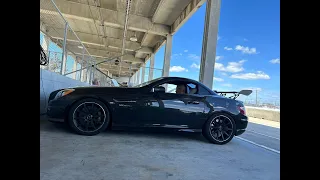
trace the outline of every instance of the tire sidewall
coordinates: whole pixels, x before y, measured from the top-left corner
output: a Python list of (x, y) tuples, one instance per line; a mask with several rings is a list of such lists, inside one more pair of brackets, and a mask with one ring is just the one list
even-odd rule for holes
[[(235, 122), (231, 116), (226, 113), (220, 112), (213, 114), (206, 122), (203, 128), (203, 132), (202, 130), (203, 135), (206, 139), (212, 143), (222, 145), (227, 143), (231, 141), (233, 138), (235, 134), (236, 130), (236, 126)], [(218, 116), (220, 116), (221, 115), (228, 117), (231, 120), (233, 127), (232, 135), (231, 136), (227, 141), (221, 142), (216, 140), (211, 136), (210, 129), (210, 124), (213, 119)]]
[[(90, 136), (98, 134), (103, 131), (108, 127), (110, 120), (110, 114), (108, 108), (104, 103), (97, 99), (91, 98), (88, 98), (80, 100), (72, 105), (68, 113), (68, 124), (72, 130), (76, 132), (77, 134), (86, 135)], [(85, 102), (93, 102), (99, 104), (104, 110), (106, 114), (105, 121), (102, 127), (99, 129), (95, 131), (91, 132), (84, 132), (78, 129), (75, 125), (73, 121), (73, 114), (75, 110), (80, 104), (84, 103)]]

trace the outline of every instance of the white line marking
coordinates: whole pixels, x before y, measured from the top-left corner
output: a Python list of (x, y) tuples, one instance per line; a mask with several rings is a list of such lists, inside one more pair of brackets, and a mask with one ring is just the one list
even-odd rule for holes
[(245, 131), (257, 134), (271, 138), (276, 139), (280, 141), (280, 138), (275, 137), (267, 135), (260, 133), (259, 133), (255, 131), (247, 130)]
[(237, 137), (239, 136), (235, 137), (246, 142), (250, 143), (254, 145), (268, 150), (276, 153), (280, 154), (280, 151), (267, 147), (263, 145), (258, 144), (252, 141), (245, 139), (241, 137)]

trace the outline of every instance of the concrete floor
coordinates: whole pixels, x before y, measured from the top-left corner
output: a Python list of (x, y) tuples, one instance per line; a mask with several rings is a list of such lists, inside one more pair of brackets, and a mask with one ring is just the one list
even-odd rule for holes
[[(238, 138), (234, 138), (230, 143), (221, 146), (208, 143), (200, 134), (190, 133), (165, 133), (108, 131), (95, 136), (90, 137), (77, 135), (71, 133), (62, 125), (57, 125), (44, 121), (40, 121), (40, 180), (71, 180), (75, 179), (80, 180), (149, 180), (153, 179), (186, 180), (205, 180), (209, 179), (234, 180), (251, 180), (256, 179), (275, 180), (280, 179), (280, 154), (265, 149), (244, 141)], [(253, 132), (247, 132), (240, 137), (269, 147), (275, 149), (280, 150), (280, 137), (279, 135), (281, 129), (254, 123), (250, 123), (248, 129)], [(260, 135), (256, 133), (262, 133), (265, 135)]]

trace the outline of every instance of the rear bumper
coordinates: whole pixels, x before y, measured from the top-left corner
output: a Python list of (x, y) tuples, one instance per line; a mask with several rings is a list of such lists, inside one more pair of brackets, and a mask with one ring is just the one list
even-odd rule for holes
[(236, 134), (235, 132), (235, 136), (238, 136), (244, 133), (245, 131), (245, 129), (237, 129)]
[(236, 129), (237, 129), (235, 134), (236, 136), (240, 135), (244, 133), (247, 127), (248, 123), (248, 117), (244, 115), (240, 114), (238, 115), (234, 118), (235, 120), (236, 125)]

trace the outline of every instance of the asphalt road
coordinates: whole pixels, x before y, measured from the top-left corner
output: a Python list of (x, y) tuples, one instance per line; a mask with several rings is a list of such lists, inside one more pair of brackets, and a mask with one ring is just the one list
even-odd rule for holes
[(75, 179), (80, 180), (112, 180), (149, 180), (153, 179), (192, 180), (205, 180), (209, 179), (234, 180), (263, 180), (275, 180), (280, 179), (280, 141), (279, 128), (271, 127), (254, 123), (250, 123), (248, 127), (248, 132), (234, 139), (229, 143), (225, 145), (216, 145), (208, 143), (201, 134), (191, 133), (168, 133), (138, 132), (108, 131), (95, 136), (88, 137), (76, 135), (69, 132), (64, 126), (52, 124), (45, 121), (40, 121), (40, 180), (66, 179), (71, 180)]

